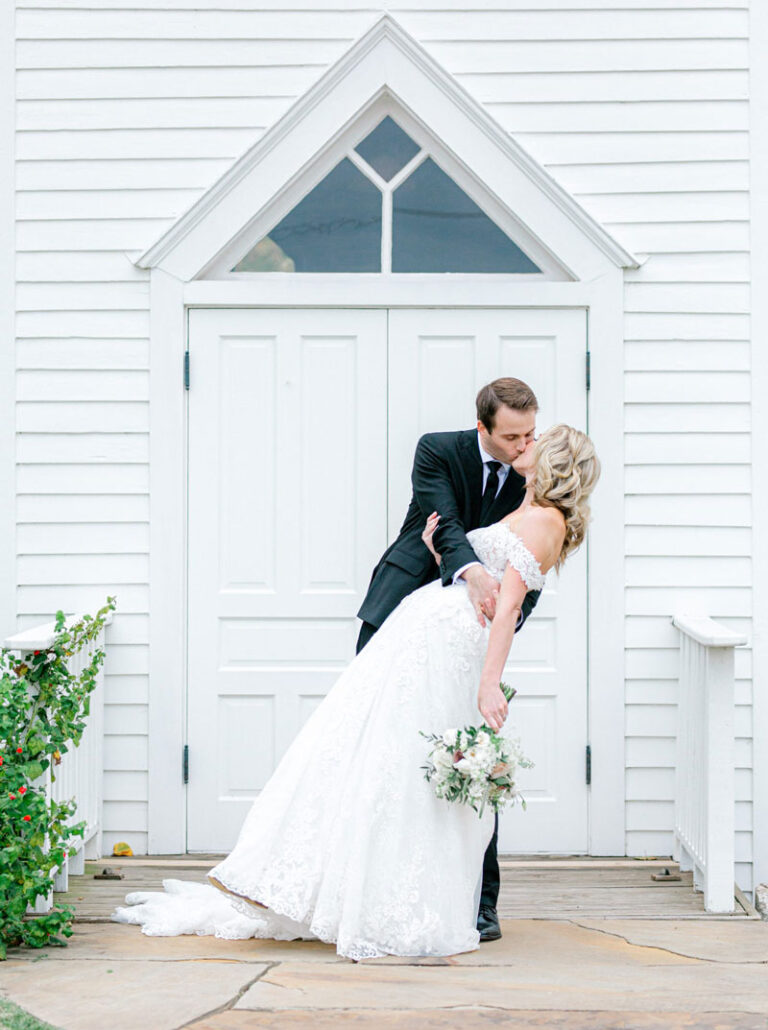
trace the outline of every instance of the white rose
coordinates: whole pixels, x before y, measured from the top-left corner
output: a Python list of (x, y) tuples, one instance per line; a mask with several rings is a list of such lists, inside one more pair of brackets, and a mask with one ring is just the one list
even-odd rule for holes
[(455, 748), (458, 740), (458, 730), (452, 728), (446, 730), (442, 736), (443, 743), (448, 747)]
[(485, 749), (477, 753), (476, 760), (480, 768), (485, 772), (490, 771), (497, 763), (497, 757), (494, 751), (489, 749)]
[(483, 774), (481, 763), (478, 760), (477, 756), (470, 752), (456, 764), (455, 762), (455, 767), (466, 777), (474, 779)]
[(441, 749), (433, 754), (433, 763), (439, 771), (450, 770), (453, 766), (453, 754)]

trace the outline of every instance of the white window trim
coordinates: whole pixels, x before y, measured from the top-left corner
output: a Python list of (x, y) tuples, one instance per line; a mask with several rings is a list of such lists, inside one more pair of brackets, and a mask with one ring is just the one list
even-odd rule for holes
[[(392, 198), (395, 189), (427, 158), (431, 158), (478, 206), (542, 271), (534, 273), (445, 273), (450, 274), (512, 274), (530, 281), (574, 279), (574, 275), (542, 245), (498, 198), (490, 193), (476, 175), (388, 93), (384, 93), (366, 108), (355, 122), (334, 138), (300, 174), (275, 193), (258, 213), (196, 277), (200, 279), (225, 279), (250, 278), (255, 275), (316, 275), (325, 273), (235, 272), (230, 270), (293, 209), (344, 157), (349, 158), (364, 175), (380, 189), (384, 197), (382, 232), (381, 272), (360, 274), (391, 274)], [(384, 180), (354, 149), (387, 114), (393, 118), (420, 147), (419, 152), (389, 181)]]
[(199, 275), (202, 267), (243, 228), (243, 212), (253, 209), (254, 198), (271, 196), (275, 183), (288, 181), (379, 97), (388, 94), (405, 110), (412, 111), (456, 154), (467, 153), (470, 166), (479, 171), (482, 182), (500, 197), (510, 194), (511, 204), (540, 228), (535, 234), (543, 240), (556, 233), (558, 260), (570, 267), (595, 268), (605, 260), (618, 267), (637, 267), (638, 261), (490, 116), (488, 112), (389, 14), (384, 14), (266, 133), (135, 261), (141, 268), (161, 267), (185, 281)]

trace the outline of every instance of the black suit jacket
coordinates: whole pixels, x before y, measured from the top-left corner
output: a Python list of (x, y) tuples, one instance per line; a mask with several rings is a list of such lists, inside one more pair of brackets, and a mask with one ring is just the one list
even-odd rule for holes
[[(503, 486), (485, 520), (480, 521), (483, 478), (483, 465), (479, 449), (476, 429), (462, 431), (424, 434), (418, 441), (412, 472), (413, 495), (398, 537), (386, 551), (373, 571), (367, 594), (357, 616), (378, 628), (406, 595), (440, 576), (444, 586), (451, 584), (456, 570), (478, 559), (465, 534), (473, 529), (496, 522), (520, 506), (525, 495), (525, 480), (511, 467)], [(435, 510), (442, 516), (433, 538), (435, 550), (442, 555), (439, 573), (434, 557), (421, 538), (427, 516)], [(528, 591), (522, 606), (522, 622), (526, 619), (538, 600), (540, 591)]]

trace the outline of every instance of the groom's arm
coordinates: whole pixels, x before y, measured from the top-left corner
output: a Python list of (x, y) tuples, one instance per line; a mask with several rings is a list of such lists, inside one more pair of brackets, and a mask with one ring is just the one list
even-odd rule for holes
[(421, 437), (417, 445), (411, 477), (414, 495), (425, 519), (435, 510), (442, 517), (433, 538), (435, 548), (441, 555), (440, 571), (443, 584), (450, 585), (456, 572), (464, 566), (479, 561), (466, 536), (466, 532), (460, 515), (453, 482), (447, 460), (428, 434)]

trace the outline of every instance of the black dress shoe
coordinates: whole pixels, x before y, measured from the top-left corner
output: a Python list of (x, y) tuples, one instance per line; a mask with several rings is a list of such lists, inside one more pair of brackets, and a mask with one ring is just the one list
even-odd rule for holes
[(477, 928), (480, 933), (480, 941), (485, 942), (500, 939), (502, 935), (500, 928), (496, 909), (490, 906), (481, 906), (479, 912), (477, 922)]

